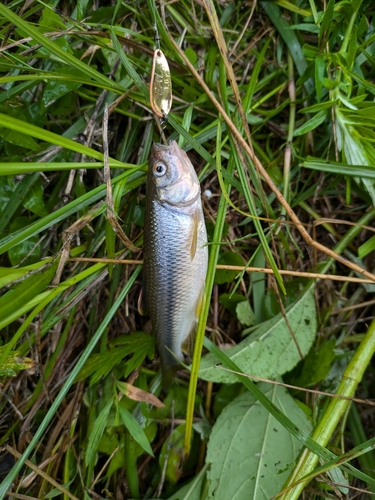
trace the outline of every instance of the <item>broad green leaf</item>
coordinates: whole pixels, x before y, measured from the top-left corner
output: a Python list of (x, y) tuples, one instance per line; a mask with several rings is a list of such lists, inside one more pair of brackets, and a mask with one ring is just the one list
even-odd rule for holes
[[(251, 334), (236, 346), (225, 351), (226, 355), (238, 365), (243, 372), (260, 377), (273, 379), (291, 370), (301, 359), (297, 348), (283, 315), (280, 312), (277, 316), (263, 323)], [(313, 289), (308, 289), (298, 300), (286, 309), (286, 315), (302, 354), (306, 356), (315, 338), (317, 323)], [(200, 378), (216, 382), (232, 383), (237, 382), (237, 378), (232, 374), (217, 367), (217, 358), (211, 354), (207, 354), (202, 358), (199, 373)]]
[(323, 123), (327, 116), (327, 112), (324, 110), (322, 110), (315, 115), (309, 120), (300, 127), (295, 130), (294, 132), (294, 136), (299, 136), (304, 134), (314, 129)]
[(281, 412), (271, 400), (265, 396), (259, 387), (242, 373), (239, 367), (222, 351), (205, 336), (204, 343), (205, 347), (219, 359), (223, 365), (230, 369), (235, 371), (237, 378), (275, 418), (279, 422), (288, 430), (290, 434), (296, 437), (302, 444), (319, 457), (325, 460), (337, 460), (334, 464), (339, 466), (341, 470), (348, 471), (354, 476), (370, 484), (375, 485), (375, 480), (360, 471), (351, 465), (343, 461), (333, 453), (312, 439), (305, 431), (295, 424), (292, 421), (288, 416)]
[(291, 2), (287, 0), (276, 0), (276, 3), (282, 7), (293, 12), (295, 12), (303, 17), (307, 17), (311, 16), (311, 11), (309, 10), (303, 9), (294, 3), (296, 2)]
[(35, 183), (31, 187), (28, 192), (23, 202), (23, 206), (32, 212), (41, 217), (48, 215), (44, 202), (43, 198), (44, 194), (44, 189), (41, 181), (41, 177), (39, 175)]
[(93, 461), (101, 438), (104, 432), (112, 405), (112, 401), (109, 401), (106, 405), (101, 411), (96, 419), (92, 430), (89, 434), (89, 438), (87, 448), (85, 454), (85, 462), (88, 466)]
[[(282, 489), (283, 484), (290, 472), (293, 464), (301, 450), (302, 444), (285, 429), (255, 398), (252, 394), (246, 392), (235, 399), (225, 408), (213, 427), (208, 444), (206, 462), (209, 466), (207, 474), (208, 486), (208, 498), (240, 500), (269, 500)], [(286, 389), (280, 386), (271, 386), (262, 383), (261, 388), (264, 393), (285, 415), (289, 415), (294, 424), (301, 428), (307, 433), (311, 432), (312, 427), (306, 415), (294, 401)]]
[(300, 376), (293, 381), (294, 385), (305, 387), (312, 386), (325, 379), (330, 370), (335, 357), (334, 349), (335, 345), (335, 339), (330, 340), (330, 341), (322, 343), (319, 349), (318, 349), (313, 346), (305, 359)]
[[(35, 234), (29, 238), (21, 243), (18, 244), (9, 249), (8, 254), (9, 259), (11, 262), (12, 266), (16, 266), (22, 262), (22, 263), (26, 265), (34, 263), (39, 260), (41, 253), (41, 249), (39, 244), (38, 246), (39, 237)], [(29, 225), (31, 219), (22, 216), (22, 217), (15, 218), (10, 226), (11, 233), (15, 233), (19, 230)]]
[(32, 190), (34, 183), (38, 181), (38, 174), (32, 174), (24, 177), (21, 182), (17, 183), (14, 182), (5, 178), (0, 178), (0, 211), (1, 215), (0, 222), (0, 234), (3, 232), (22, 203), (23, 201), (25, 204), (25, 197), (27, 198), (29, 190)]
[(290, 26), (290, 29), (296, 30), (305, 31), (317, 34), (319, 34), (320, 30), (320, 27), (314, 24), (308, 23), (300, 23), (302, 24), (297, 24)]
[(41, 148), (37, 142), (31, 137), (22, 133), (14, 131), (15, 130), (10, 130), (4, 127), (0, 127), (0, 136), (6, 141), (19, 147), (24, 148), (28, 150), (35, 151), (39, 151)]
[(146, 452), (152, 456), (154, 456), (149, 442), (146, 436), (144, 431), (139, 423), (131, 413), (127, 410), (121, 406), (118, 407), (120, 415), (125, 426), (134, 439)]
[(56, 71), (62, 73), (62, 74), (66, 73), (66, 80), (48, 80), (44, 90), (42, 101), (45, 107), (46, 108), (52, 105), (56, 101), (63, 96), (81, 87), (82, 83), (75, 82), (71, 77), (79, 77), (83, 74), (74, 68), (68, 67), (64, 65), (56, 66)]
[(46, 28), (49, 30), (57, 30), (61, 29), (66, 30), (66, 27), (59, 15), (48, 7), (45, 7), (43, 10), (42, 15), (38, 24), (39, 24), (40, 27)]
[[(241, 255), (235, 252), (231, 251), (226, 251), (219, 256), (217, 263), (221, 265), (225, 265), (238, 266), (244, 267), (246, 263)], [(235, 280), (236, 277), (239, 273), (239, 271), (227, 270), (221, 269), (217, 269), (215, 277), (215, 283), (221, 284), (225, 283), (229, 283)]]
[(236, 310), (237, 306), (239, 303), (247, 300), (245, 296), (236, 293), (232, 294), (225, 293), (219, 296), (219, 303), (222, 304), (234, 317), (236, 314)]
[(20, 267), (16, 268), (0, 267), (0, 288), (1, 288), (13, 282), (14, 281), (18, 280), (24, 276), (29, 272), (38, 268), (44, 266), (51, 261), (51, 258), (36, 263), (29, 266)]
[(237, 304), (236, 311), (238, 319), (242, 325), (247, 326), (249, 326), (248, 327), (253, 325), (255, 321), (254, 313), (248, 300), (241, 302)]

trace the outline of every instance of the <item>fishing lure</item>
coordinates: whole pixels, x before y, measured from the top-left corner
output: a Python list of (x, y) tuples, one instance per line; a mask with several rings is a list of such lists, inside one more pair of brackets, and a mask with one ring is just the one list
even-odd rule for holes
[(160, 48), (157, 48), (154, 52), (150, 88), (150, 101), (152, 109), (157, 116), (165, 119), (170, 111), (172, 104), (172, 82), (168, 63), (164, 54)]

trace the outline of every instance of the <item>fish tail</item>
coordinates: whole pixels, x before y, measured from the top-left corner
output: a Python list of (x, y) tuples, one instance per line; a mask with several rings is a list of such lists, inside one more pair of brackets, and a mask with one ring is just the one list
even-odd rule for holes
[(162, 386), (164, 390), (168, 390), (170, 387), (174, 379), (176, 373), (180, 367), (175, 365), (171, 366), (164, 366), (163, 364), (162, 369)]
[(162, 373), (162, 384), (164, 389), (168, 389), (172, 382), (177, 371), (183, 367), (179, 361), (178, 356), (166, 345), (160, 350)]

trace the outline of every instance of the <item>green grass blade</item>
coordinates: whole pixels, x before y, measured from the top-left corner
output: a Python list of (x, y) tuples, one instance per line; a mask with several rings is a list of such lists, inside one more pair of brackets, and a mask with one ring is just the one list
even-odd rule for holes
[[(99, 186), (53, 213), (28, 226), (24, 229), (19, 230), (0, 240), (0, 255), (4, 253), (17, 244), (42, 231), (58, 223), (88, 206), (105, 197), (106, 187), (104, 184)], [(127, 183), (127, 190), (131, 190), (140, 185), (144, 179), (143, 177), (139, 177)], [(132, 174), (137, 172), (138, 168), (131, 171), (129, 170), (120, 175), (112, 180), (113, 184), (122, 180), (123, 178), (128, 177)]]
[(139, 89), (142, 93), (147, 102), (149, 102), (149, 93), (150, 93), (149, 89), (137, 72), (126, 55), (124, 51), (115, 34), (113, 29), (110, 29), (110, 34), (113, 45), (115, 50), (127, 72), (135, 84)]
[(142, 267), (138, 266), (131, 276), (123, 289), (106, 315), (99, 327), (94, 334), (63, 386), (35, 433), (30, 443), (18, 461), (5, 478), (0, 485), (0, 498), (4, 498), (13, 481), (23, 466), (26, 460), (29, 456), (42, 437), (51, 420), (52, 419), (86, 361), (100, 339), (103, 333), (108, 326), (111, 320), (124, 299), (129, 292), (133, 284), (140, 273)]
[[(286, 44), (291, 54), (299, 75), (302, 76), (307, 67), (307, 63), (302, 51), (301, 46), (294, 31), (290, 29), (289, 24), (283, 16), (281, 11), (274, 1), (266, 0), (261, 0), (260, 4), (273, 23)], [(314, 88), (313, 79), (308, 79), (305, 83), (306, 90), (310, 93)]]
[(325, 161), (317, 158), (307, 157), (306, 161), (305, 161), (300, 165), (306, 168), (334, 174), (357, 177), (363, 177), (373, 179), (375, 179), (375, 169), (373, 166), (359, 165), (352, 165), (341, 163), (329, 161)]
[[(14, 176), (22, 174), (28, 174), (36, 172), (45, 172), (43, 173), (58, 171), (63, 171), (78, 170), (83, 168), (88, 169), (98, 169), (103, 168), (104, 164), (101, 160), (97, 162), (85, 162), (84, 164), (81, 162), (51, 162), (47, 163), (43, 162), (27, 162), (29, 163), (18, 162), (0, 163), (0, 176)], [(123, 168), (127, 169), (134, 168), (134, 165), (118, 162), (115, 160), (110, 160), (108, 165), (112, 168)]]
[(81, 71), (83, 75), (88, 75), (95, 81), (102, 83), (109, 90), (122, 91), (121, 87), (117, 85), (111, 80), (64, 50), (58, 45), (46, 37), (31, 24), (12, 12), (9, 8), (2, 4), (0, 4), (0, 15), (19, 28), (33, 38), (33, 40), (39, 43), (48, 50), (67, 64), (71, 65)]
[[(103, 154), (72, 140), (36, 126), (31, 124), (4, 114), (0, 113), (0, 126), (7, 128), (16, 132), (42, 140), (87, 156), (102, 161), (104, 160)], [(112, 159), (112, 163), (124, 166), (119, 162)]]

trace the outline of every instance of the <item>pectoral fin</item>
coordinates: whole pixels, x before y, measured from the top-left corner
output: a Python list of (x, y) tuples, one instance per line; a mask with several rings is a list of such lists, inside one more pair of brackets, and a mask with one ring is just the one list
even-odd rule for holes
[(146, 296), (144, 288), (144, 286), (143, 285), (139, 294), (137, 305), (137, 307), (139, 314), (143, 316), (148, 315), (148, 310), (146, 302)]
[(195, 256), (197, 248), (198, 239), (199, 225), (200, 220), (199, 216), (199, 212), (200, 211), (196, 210), (193, 215), (193, 221), (191, 235), (191, 239), (190, 254), (191, 260), (193, 260)]

